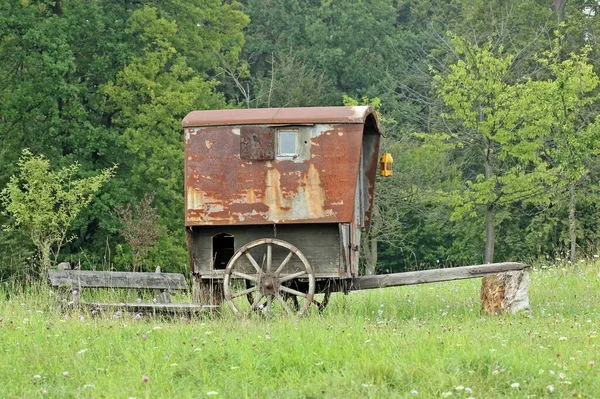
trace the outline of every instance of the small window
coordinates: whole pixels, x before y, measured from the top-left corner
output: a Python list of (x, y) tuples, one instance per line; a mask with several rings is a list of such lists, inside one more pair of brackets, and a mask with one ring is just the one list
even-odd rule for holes
[(278, 156), (297, 156), (297, 142), (298, 130), (280, 130), (278, 136)]

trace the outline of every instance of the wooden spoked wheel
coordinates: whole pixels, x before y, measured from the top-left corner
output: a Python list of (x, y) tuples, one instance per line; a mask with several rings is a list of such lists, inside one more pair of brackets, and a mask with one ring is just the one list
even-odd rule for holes
[[(265, 238), (248, 243), (241, 247), (230, 260), (225, 270), (223, 286), (225, 299), (232, 310), (239, 317), (244, 317), (257, 312), (267, 315), (277, 313), (302, 316), (313, 301), (316, 285), (314, 272), (310, 263), (298, 248), (285, 241), (272, 238)], [(300, 299), (297, 306), (288, 304), (288, 298)], [(296, 289), (297, 285), (291, 284), (297, 281), (302, 281), (303, 290)]]

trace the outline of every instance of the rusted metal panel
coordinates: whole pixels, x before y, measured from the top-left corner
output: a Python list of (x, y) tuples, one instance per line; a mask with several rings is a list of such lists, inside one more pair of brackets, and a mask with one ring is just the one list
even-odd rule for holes
[[(185, 117), (182, 123), (184, 128), (192, 127), (211, 126), (269, 125), (341, 124), (354, 123), (363, 124), (370, 115), (374, 115), (373, 108), (366, 106), (355, 106), (353, 107), (319, 107), (285, 108), (244, 109), (224, 110), (193, 111)], [(376, 118), (374, 120), (376, 130), (381, 131)]]
[(254, 160), (258, 161), (273, 160), (275, 157), (275, 131), (272, 127), (256, 126), (242, 126), (240, 129), (240, 158), (246, 160)]
[(231, 126), (186, 128), (185, 162), (186, 174), (186, 225), (272, 224), (287, 223), (349, 223), (353, 220), (356, 180), (359, 168), (363, 131), (363, 124), (348, 124), (328, 125), (318, 124), (313, 126), (299, 126), (299, 148), (297, 157), (277, 157), (270, 161), (255, 161), (244, 159), (240, 156), (240, 139), (242, 127)]

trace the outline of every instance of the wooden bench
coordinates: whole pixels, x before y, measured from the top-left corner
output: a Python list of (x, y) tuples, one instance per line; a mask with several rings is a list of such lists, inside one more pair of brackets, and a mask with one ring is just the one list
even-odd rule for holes
[[(63, 294), (63, 300), (70, 305), (87, 307), (93, 310), (119, 310), (135, 312), (173, 314), (196, 314), (214, 310), (216, 306), (203, 305), (192, 303), (172, 303), (170, 293), (178, 291), (188, 291), (188, 286), (184, 276), (178, 273), (124, 272), (94, 271), (66, 270), (48, 270), (48, 279), (50, 286), (60, 289)], [(87, 288), (102, 288), (123, 289), (154, 290), (155, 297), (151, 303), (137, 302), (86, 302), (81, 300), (81, 291)]]

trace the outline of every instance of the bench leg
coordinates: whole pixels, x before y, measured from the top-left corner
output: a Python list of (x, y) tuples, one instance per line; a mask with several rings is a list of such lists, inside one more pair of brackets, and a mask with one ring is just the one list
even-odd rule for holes
[(157, 303), (162, 304), (167, 304), (171, 303), (171, 299), (170, 294), (168, 290), (164, 290), (156, 289), (155, 292), (155, 298)]

